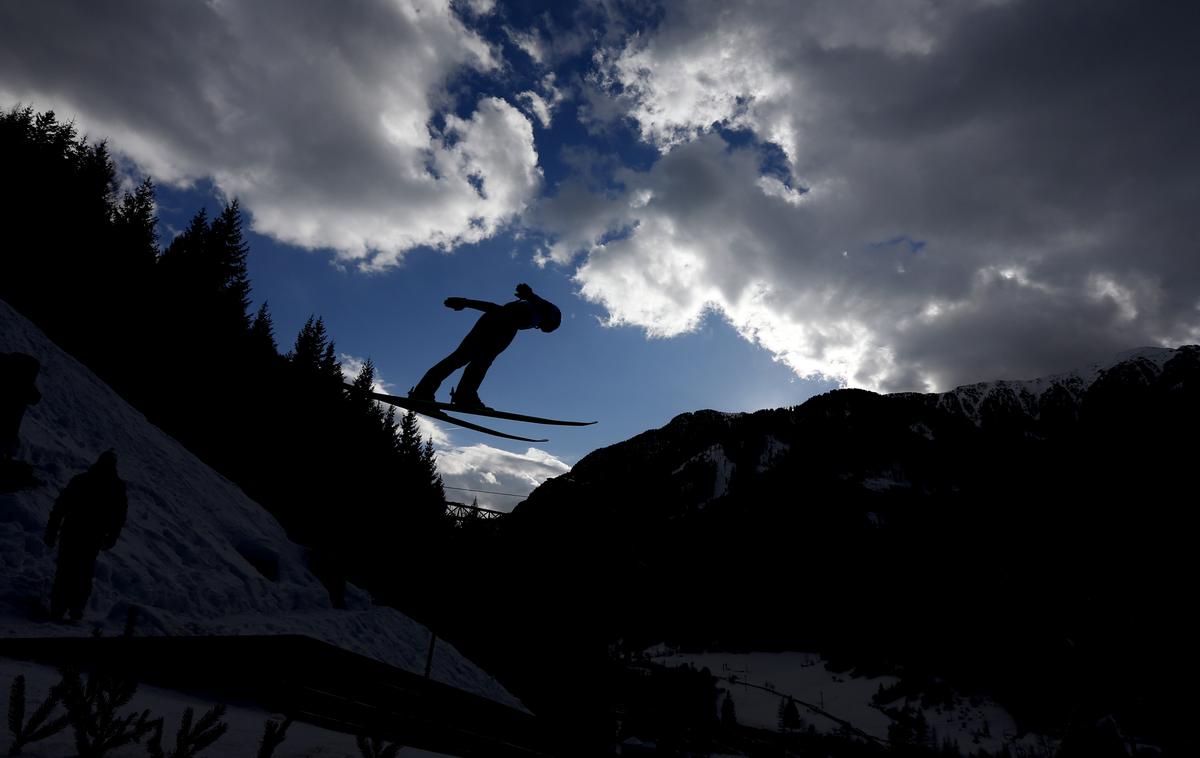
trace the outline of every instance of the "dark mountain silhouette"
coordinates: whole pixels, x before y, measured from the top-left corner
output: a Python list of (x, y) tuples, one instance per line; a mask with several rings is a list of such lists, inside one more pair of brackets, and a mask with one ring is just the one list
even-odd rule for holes
[(562, 598), (587, 597), (576, 609), (558, 605), (554, 614), (641, 644), (665, 639), (684, 644), (756, 649), (812, 645), (866, 669), (902, 665), (953, 676), (958, 684), (999, 695), (1026, 725), (1053, 730), (1073, 721), (1115, 711), (1132, 728), (1163, 734), (1171, 723), (1166, 685), (1183, 657), (1191, 625), (1183, 620), (1188, 595), (1180, 591), (1188, 549), (1182, 542), (1195, 489), (1186, 478), (1195, 454), (1194, 431), (1200, 418), (1200, 346), (1132, 351), (1109, 364), (1040, 380), (969, 385), (945, 393), (881, 395), (861, 390), (834, 390), (796, 407), (740, 414), (699, 411), (585, 457), (570, 472), (545, 483), (517, 508), (504, 531), (525, 566), (553, 567)]

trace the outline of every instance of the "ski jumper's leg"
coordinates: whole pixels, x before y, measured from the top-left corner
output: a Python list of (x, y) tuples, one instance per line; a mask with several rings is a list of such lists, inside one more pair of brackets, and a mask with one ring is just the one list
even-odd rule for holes
[(456, 402), (464, 402), (478, 398), (478, 389), (491, 365), (498, 353), (496, 354), (477, 356), (468, 363), (459, 382), (455, 391)]
[(482, 336), (474, 345), (475, 349), (455, 391), (456, 402), (464, 402), (478, 399), (478, 389), (495, 358), (511, 343), (516, 334), (516, 329), (499, 329)]
[(442, 383), (452, 372), (465, 365), (471, 360), (471, 355), (460, 346), (455, 351), (429, 369), (413, 390), (413, 395), (419, 397), (433, 397)]
[(488, 343), (493, 341), (497, 325), (495, 315), (485, 312), (478, 320), (459, 345), (451, 354), (428, 370), (422, 379), (413, 389), (413, 396), (432, 398), (442, 383), (452, 372), (466, 365), (482, 352), (486, 352)]

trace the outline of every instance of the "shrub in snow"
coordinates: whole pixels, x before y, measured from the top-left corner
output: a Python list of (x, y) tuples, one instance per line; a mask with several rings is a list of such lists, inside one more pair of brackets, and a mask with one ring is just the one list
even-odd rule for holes
[(194, 710), (190, 707), (185, 709), (177, 735), (175, 749), (168, 753), (164, 752), (161, 744), (163, 722), (160, 718), (155, 722), (154, 735), (148, 743), (147, 747), (150, 758), (193, 758), (215, 742), (226, 732), (228, 725), (221, 720), (226, 708), (224, 704), (218, 704), (205, 713), (203, 717), (193, 725)]
[(264, 733), (256, 758), (272, 758), (275, 750), (286, 738), (287, 730), (294, 721), (290, 717), (281, 722), (267, 720), (264, 726)]
[(361, 735), (357, 735), (356, 742), (359, 750), (363, 758), (395, 758), (398, 752), (403, 746), (397, 743), (388, 743), (382, 739)]
[(101, 758), (111, 751), (132, 743), (138, 743), (155, 730), (156, 722), (151, 720), (148, 708), (140, 713), (134, 711), (121, 718), (117, 712), (130, 702), (137, 689), (137, 681), (114, 674), (95, 672), (88, 675), (86, 682), (82, 681), (78, 672), (68, 670), (63, 672), (62, 695), (74, 733), (79, 758)]
[(65, 729), (69, 722), (68, 716), (64, 713), (49, 721), (50, 715), (62, 701), (62, 691), (60, 687), (52, 688), (45, 701), (35, 709), (27, 721), (25, 720), (26, 706), (26, 681), (24, 675), (18, 675), (14, 680), (11, 688), (8, 713), (8, 721), (13, 740), (10, 746), (8, 756), (18, 756), (25, 745), (47, 738)]

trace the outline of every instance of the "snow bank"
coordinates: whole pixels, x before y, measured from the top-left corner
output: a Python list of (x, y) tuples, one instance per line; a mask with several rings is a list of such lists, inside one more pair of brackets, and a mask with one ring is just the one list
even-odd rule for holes
[[(333, 610), (325, 589), (306, 567), (303, 548), (289, 541), (277, 521), (228, 480), (216, 473), (133, 409), (95, 375), (49, 341), (36, 327), (0, 300), (0, 351), (30, 353), (43, 364), (37, 383), (43, 400), (27, 412), (21, 430), (21, 458), (32, 463), (42, 487), (0, 496), (0, 636), (83, 636), (99, 625), (108, 634), (118, 634), (131, 604), (140, 607), (138, 634), (304, 634), (409, 671), (423, 673), (431, 631), (393, 609), (372, 606), (366, 592), (348, 587), (347, 610)], [(117, 545), (98, 559), (93, 593), (81, 626), (32, 621), (31, 608), (47, 599), (55, 568), (54, 554), (41, 539), (53, 501), (62, 487), (110, 447), (118, 451), (120, 475), (128, 484), (129, 516)], [(510, 705), (521, 705), (486, 673), (439, 640), (432, 678)], [(278, 578), (270, 580), (251, 565), (265, 557), (278, 564)]]

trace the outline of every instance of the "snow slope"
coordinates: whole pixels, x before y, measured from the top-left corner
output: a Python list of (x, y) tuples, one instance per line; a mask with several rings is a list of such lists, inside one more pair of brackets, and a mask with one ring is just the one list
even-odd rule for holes
[[(658, 663), (670, 667), (687, 664), (698, 669), (707, 668), (721, 680), (720, 685), (733, 699), (739, 723), (772, 730), (778, 728), (778, 711), (781, 701), (788, 696), (820, 706), (827, 712), (880, 739), (887, 739), (891, 718), (871, 702), (880, 685), (891, 686), (898, 680), (893, 676), (866, 678), (829, 670), (821, 656), (806, 652), (750, 653), (711, 652), (687, 654), (660, 647), (646, 652)], [(891, 703), (891, 707), (905, 705), (920, 709), (941, 740), (952, 739), (965, 755), (982, 749), (998, 755), (1006, 746), (1013, 756), (1041, 756), (1054, 754), (1054, 742), (1041, 735), (1019, 733), (1011, 715), (992, 700), (959, 698), (953, 710), (936, 706), (924, 707), (916, 700)], [(801, 719), (819, 732), (836, 733), (841, 725), (804, 708), (799, 708)]]
[[(229, 705), (222, 720), (229, 728), (203, 755), (207, 758), (221, 756), (247, 757), (256, 755), (266, 720), (283, 722), (283, 715), (244, 704)], [(122, 715), (149, 709), (153, 718), (164, 718), (163, 748), (174, 749), (175, 734), (186, 708), (192, 708), (196, 719), (219, 702), (141, 684), (129, 704), (118, 712)], [(289, 728), (284, 742), (275, 750), (273, 758), (362, 758), (352, 736), (296, 721)], [(60, 681), (61, 674), (52, 667), (21, 661), (0, 659), (0, 712), (7, 713), (11, 683), (18, 675), (26, 678), (27, 713), (43, 702), (52, 687)], [(20, 754), (26, 758), (60, 758), (76, 753), (72, 729), (68, 728), (50, 737), (27, 745)], [(112, 758), (145, 758), (147, 752), (144, 742), (118, 748), (108, 754)], [(395, 758), (438, 758), (447, 755), (404, 746)], [(0, 733), (0, 749), (6, 752), (12, 737)], [(54, 713), (63, 713), (60, 705)]]
[[(138, 634), (305, 634), (412, 672), (423, 673), (431, 631), (394, 609), (372, 606), (366, 592), (348, 587), (346, 610), (334, 610), (323, 587), (306, 567), (303, 548), (289, 541), (276, 520), (229, 481), (208, 467), (130, 406), (96, 376), (48, 340), (35, 326), (0, 301), (0, 351), (34, 354), (43, 366), (37, 382), (43, 400), (25, 414), (20, 457), (32, 463), (42, 487), (0, 496), (0, 636), (87, 635), (98, 625), (108, 634), (120, 633), (129, 605), (140, 607)], [(48, 598), (56, 560), (41, 538), (52, 505), (60, 489), (108, 448), (117, 450), (119, 473), (128, 485), (130, 515), (116, 547), (99, 557), (94, 590), (82, 625), (73, 626), (30, 620), (30, 607)], [(520, 708), (520, 703), (491, 677), (439, 639), (432, 678)], [(246, 557), (275, 557), (280, 570), (275, 582), (260, 574)]]

